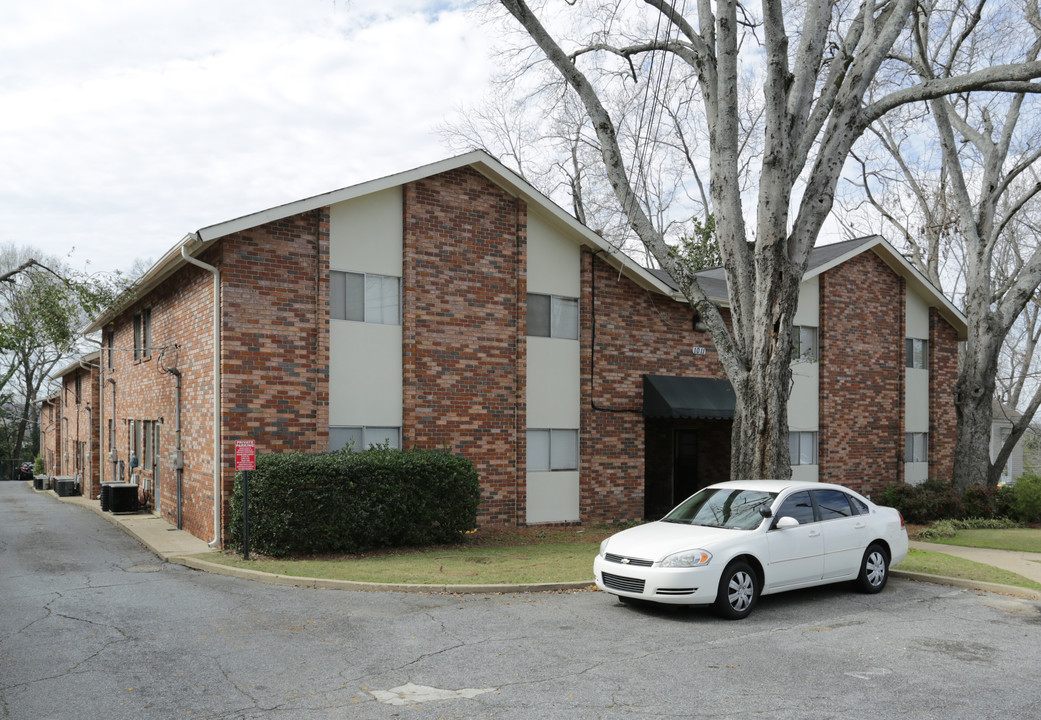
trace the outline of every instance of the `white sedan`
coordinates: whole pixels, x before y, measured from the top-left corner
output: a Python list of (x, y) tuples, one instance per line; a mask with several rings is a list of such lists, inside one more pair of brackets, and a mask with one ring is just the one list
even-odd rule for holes
[(720, 615), (733, 620), (747, 617), (760, 595), (843, 581), (855, 581), (861, 592), (876, 593), (885, 587), (890, 567), (905, 559), (909, 543), (902, 515), (893, 508), (879, 506), (852, 490), (833, 484), (767, 480), (723, 482), (698, 491), (660, 520), (622, 531), (604, 540), (593, 566), (598, 588), (622, 599), (677, 604), (712, 604)]

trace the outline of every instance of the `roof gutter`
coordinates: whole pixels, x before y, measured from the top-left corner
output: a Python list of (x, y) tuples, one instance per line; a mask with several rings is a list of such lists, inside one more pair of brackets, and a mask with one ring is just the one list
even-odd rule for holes
[(203, 243), (198, 233), (191, 233), (185, 237), (180, 249), (181, 257), (187, 262), (211, 273), (213, 280), (213, 370), (213, 465), (212, 469), (214, 500), (214, 539), (208, 544), (212, 547), (221, 547), (221, 517), (223, 505), (221, 491), (221, 444), (220, 399), (221, 382), (220, 365), (220, 337), (221, 321), (220, 298), (220, 273), (219, 269), (189, 255), (189, 246), (197, 250)]

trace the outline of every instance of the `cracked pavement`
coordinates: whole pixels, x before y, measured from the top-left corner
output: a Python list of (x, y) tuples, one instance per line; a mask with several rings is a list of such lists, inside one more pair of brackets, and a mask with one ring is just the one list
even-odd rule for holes
[(628, 607), (597, 591), (475, 595), (351, 592), (285, 587), (208, 574), (161, 562), (134, 540), (92, 512), (33, 493), (25, 483), (0, 482), (0, 719), (101, 718), (321, 719), (326, 718), (873, 718), (1035, 717), (1039, 699), (1035, 669), (1041, 666), (1041, 608), (1036, 602), (895, 579), (881, 595), (863, 596), (839, 586), (764, 598), (746, 621), (726, 622), (701, 609)]

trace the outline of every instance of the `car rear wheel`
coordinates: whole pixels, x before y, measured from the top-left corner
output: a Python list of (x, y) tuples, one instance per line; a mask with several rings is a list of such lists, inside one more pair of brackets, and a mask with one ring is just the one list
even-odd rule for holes
[(747, 617), (751, 612), (757, 601), (760, 589), (758, 577), (752, 567), (746, 562), (738, 560), (728, 565), (721, 576), (714, 605), (716, 612), (723, 618), (735, 620)]
[(889, 560), (884, 548), (879, 543), (872, 543), (867, 549), (862, 560), (861, 569), (856, 582), (858, 589), (862, 592), (872, 594), (880, 592), (886, 585), (888, 578), (888, 569)]

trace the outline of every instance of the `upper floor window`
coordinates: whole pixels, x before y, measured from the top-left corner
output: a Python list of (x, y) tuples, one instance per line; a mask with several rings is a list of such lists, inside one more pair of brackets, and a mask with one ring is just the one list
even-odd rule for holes
[(134, 315), (134, 359), (138, 360), (152, 356), (151, 355), (152, 333), (151, 308), (145, 308), (141, 312)]
[(928, 432), (908, 432), (905, 436), (905, 462), (909, 463), (928, 462)]
[(392, 325), (400, 325), (400, 278), (391, 276), (337, 271), (330, 271), (330, 314), (333, 319)]
[(532, 293), (528, 293), (527, 298), (527, 336), (562, 338), (578, 340), (579, 335), (578, 299)]
[(818, 433), (814, 431), (789, 431), (789, 448), (791, 465), (818, 465)]
[(799, 361), (816, 362), (818, 359), (818, 328), (811, 326), (792, 326), (792, 357), (793, 361)]
[(906, 338), (906, 366), (909, 368), (928, 369), (928, 349), (929, 341), (924, 339), (920, 339)]
[(78, 372), (75, 378), (74, 382), (75, 392), (75, 400), (76, 404), (80, 404), (82, 401), (82, 377)]

